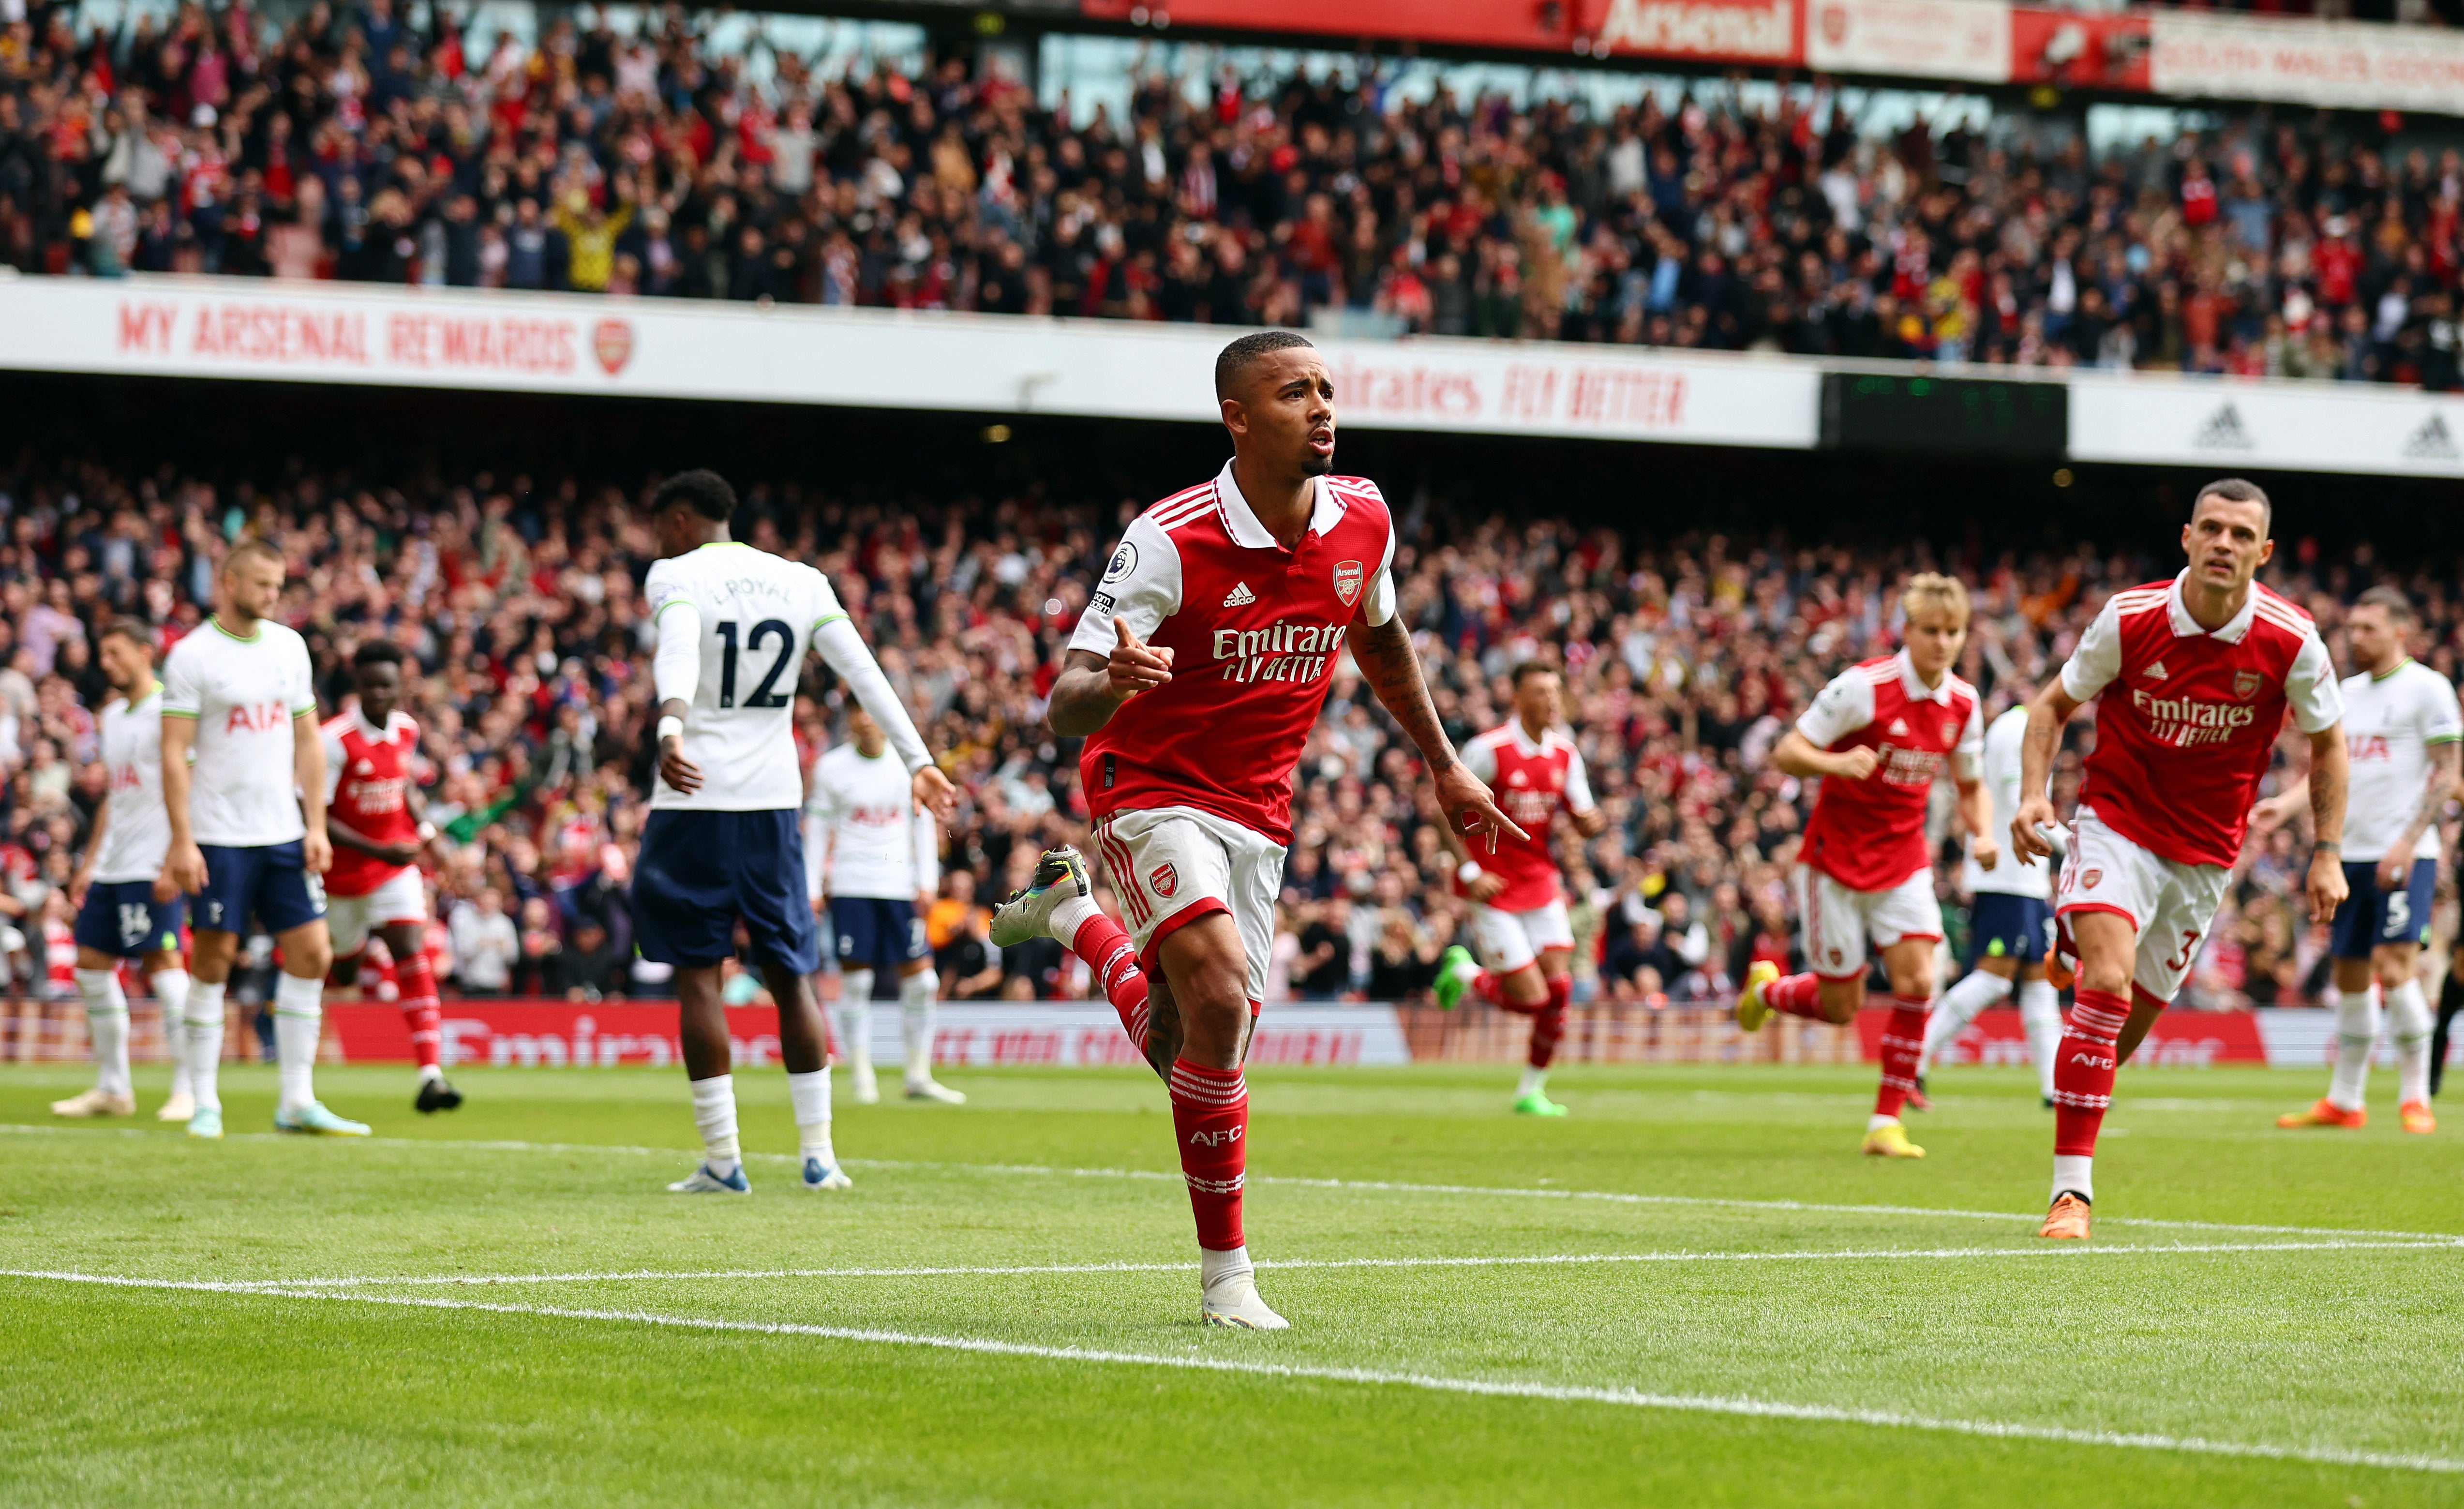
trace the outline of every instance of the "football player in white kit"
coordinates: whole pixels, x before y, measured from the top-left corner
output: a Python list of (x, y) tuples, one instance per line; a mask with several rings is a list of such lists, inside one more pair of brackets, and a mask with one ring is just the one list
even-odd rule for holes
[[(1918, 1065), (1921, 1087), (1937, 1053), (1989, 1007), (2016, 991), (2021, 1018), (2045, 1105), (2052, 1105), (2052, 1076), (2061, 1030), (2059, 996), (2043, 968), (2055, 934), (2052, 864), (2021, 865), (1997, 859), (1990, 867), (1979, 864), (1970, 842), (1962, 882), (1972, 897), (1970, 973), (1944, 994), (1929, 1016)], [(1993, 805), (1993, 834), (2007, 831), (2018, 809), (2022, 749), (2028, 714), (2024, 697), (1995, 718), (1986, 731), (1980, 776)]]
[(157, 1119), (186, 1123), (194, 1112), (181, 1022), (189, 981), (182, 963), (179, 937), (185, 919), (185, 901), (163, 870), (171, 836), (161, 790), (162, 688), (155, 676), (152, 631), (139, 620), (117, 620), (104, 628), (96, 656), (117, 696), (100, 710), (99, 743), (107, 781), (87, 852), (69, 887), (77, 902), (76, 976), (98, 1070), (96, 1088), (52, 1105), (53, 1114), (67, 1117), (134, 1114), (135, 1104), (128, 1058), (128, 1005), (117, 972), (120, 959), (135, 958), (145, 973), (161, 1009), (165, 1041), (174, 1064), (170, 1094)]
[(963, 1104), (964, 1093), (940, 1085), (932, 1075), (934, 1012), (940, 983), (927, 944), (924, 917), (938, 884), (938, 833), (932, 815), (915, 804), (905, 765), (891, 758), (887, 734), (871, 715), (858, 707), (847, 714), (849, 741), (833, 746), (816, 763), (808, 805), (825, 845), (823, 886), (843, 984), (838, 1029), (858, 1103), (870, 1104), (879, 1098), (870, 1058), (870, 1005), (877, 968), (898, 974), (906, 1096), (910, 1099)]
[(818, 651), (885, 731), (919, 805), (947, 812), (955, 795), (822, 573), (733, 540), (728, 526), (737, 502), (733, 489), (714, 471), (691, 470), (666, 480), (649, 505), (663, 558), (650, 568), (644, 589), (658, 630), (652, 678), (659, 701), (658, 772), (632, 889), (636, 940), (645, 958), (675, 966), (683, 1052), (706, 1159), (691, 1175), (669, 1186), (675, 1192), (750, 1192), (741, 1163), (720, 976), (740, 920), (779, 1010), (781, 1050), (799, 1132), (803, 1189), (817, 1191), (847, 1188), (831, 1142), (826, 1036), (809, 977), (821, 963), (798, 821), (804, 792), (792, 730), (792, 704), (807, 652)]
[[(2328, 1093), (2309, 1107), (2278, 1117), (2279, 1126), (2361, 1128), (2366, 1122), (2365, 1092), (2371, 1055), (2384, 1019), (2399, 1056), (2399, 1114), (2404, 1131), (2426, 1135), (2435, 1129), (2429, 1090), (2431, 1017), (2421, 978), (2440, 847), (2438, 818), (2458, 788), (2459, 745), (2464, 730), (2456, 691), (2445, 677), (2410, 658), (2406, 644), (2419, 623), (2409, 601), (2399, 589), (2383, 585), (2363, 593), (2345, 619), (2346, 648), (2357, 672), (2342, 680), (2349, 780), (2343, 864), (2349, 893), (2334, 915), (2330, 944), (2339, 992), (2337, 1051)], [(2253, 824), (2263, 833), (2282, 824), (2308, 802), (2307, 776), (2254, 808)]]
[(182, 890), (197, 897), (190, 990), (185, 1012), (194, 1108), (189, 1136), (219, 1139), (224, 1129), (216, 1081), (224, 1035), (225, 993), (243, 931), (253, 914), (275, 938), (282, 959), (274, 1006), (281, 1097), (273, 1122), (279, 1132), (368, 1136), (367, 1126), (334, 1115), (313, 1094), (313, 1065), (320, 1033), (322, 984), (332, 959), (320, 879), (332, 859), (324, 820), (325, 771), (310, 657), (300, 635), (270, 618), (282, 591), (285, 564), (277, 549), (249, 538), (233, 546), (221, 566), (216, 612), (171, 648), (164, 667), (161, 780), (171, 833), (166, 872)]

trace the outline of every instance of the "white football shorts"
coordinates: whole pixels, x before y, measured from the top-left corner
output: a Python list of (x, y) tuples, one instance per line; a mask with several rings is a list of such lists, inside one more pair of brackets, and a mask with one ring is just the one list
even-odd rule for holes
[(425, 885), (418, 867), (407, 867), (365, 895), (353, 897), (328, 895), (326, 920), (333, 951), (338, 956), (358, 953), (372, 931), (394, 922), (421, 924), (429, 918)]
[(1802, 940), (1814, 974), (1833, 980), (1859, 978), (1867, 972), (1868, 945), (1881, 950), (1905, 940), (1940, 941), (1943, 916), (1935, 896), (1931, 867), (1919, 870), (1890, 889), (1857, 891), (1807, 864), (1798, 864), (1793, 875)]
[(1133, 942), (1146, 963), (1154, 965), (1155, 945), (1174, 930), (1216, 911), (1228, 912), (1239, 929), (1246, 958), (1246, 993), (1254, 1010), (1263, 999), (1286, 851), (1280, 842), (1222, 818), (1184, 806), (1118, 811), (1095, 829), (1094, 842), (1107, 881), (1119, 899)]
[(1573, 941), (1567, 908), (1561, 896), (1539, 908), (1522, 911), (1507, 911), (1473, 902), (1469, 916), (1470, 929), (1482, 960), (1492, 973), (1502, 975), (1514, 973), (1533, 963), (1540, 952), (1552, 949), (1573, 949)]
[(2088, 806), (2079, 807), (2057, 893), (2057, 915), (2066, 920), (2083, 911), (2105, 911), (2127, 918), (2138, 931), (2132, 980), (2138, 989), (2168, 1005), (2188, 978), (2231, 882), (2228, 867), (2187, 864), (2166, 860), (2105, 825)]

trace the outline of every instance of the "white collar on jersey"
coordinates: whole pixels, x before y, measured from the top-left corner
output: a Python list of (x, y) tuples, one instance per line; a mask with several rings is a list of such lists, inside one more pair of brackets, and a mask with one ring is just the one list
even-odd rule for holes
[(2188, 575), (2187, 568), (2175, 578), (2167, 590), (2167, 606), (2170, 628), (2176, 637), (2209, 636), (2227, 644), (2237, 645), (2247, 636), (2256, 614), (2261, 589), (2255, 581), (2248, 585), (2244, 606), (2232, 620), (2211, 633), (2200, 625), (2189, 612), (2184, 601), (2183, 590)]
[(1539, 739), (1532, 739), (1526, 731), (1519, 713), (1511, 713), (1505, 725), (1513, 747), (1524, 755), (1534, 756), (1545, 753), (1552, 730), (1545, 730)]
[(1901, 684), (1906, 696), (1912, 701), (1935, 703), (1947, 706), (1952, 698), (1953, 676), (1947, 668), (1938, 687), (1926, 688), (1913, 667), (1911, 658), (1904, 647), (1895, 655)]
[(390, 737), (403, 715), (398, 710), (390, 715), (385, 725), (381, 728), (370, 721), (363, 710), (355, 702), (351, 715), (355, 727), (364, 736), (373, 741), (384, 741)]
[[(1234, 480), (1232, 462), (1227, 461), (1214, 483), (1220, 512), (1234, 542), (1245, 549), (1280, 548), (1276, 537), (1261, 523)], [(1346, 506), (1321, 476), (1315, 483), (1317, 499), (1309, 520), (1309, 531), (1323, 536), (1343, 515)]]

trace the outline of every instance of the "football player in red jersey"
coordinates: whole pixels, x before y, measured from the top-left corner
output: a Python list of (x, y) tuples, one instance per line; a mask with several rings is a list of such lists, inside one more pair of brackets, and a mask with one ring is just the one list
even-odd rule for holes
[(429, 911), (425, 882), (416, 863), (435, 831), (419, 817), (420, 798), (413, 773), (420, 739), (416, 723), (401, 711), (405, 651), (387, 641), (368, 641), (355, 652), (350, 666), (358, 708), (324, 724), (328, 825), (336, 854), (324, 883), (335, 957), (333, 981), (345, 986), (358, 980), (369, 934), (381, 935), (395, 963), (403, 1009), (421, 1076), (414, 1107), (424, 1113), (458, 1108), (463, 1097), (444, 1077), (441, 1065), (441, 1005), (425, 938)]
[(1493, 1005), (1533, 1017), (1527, 1064), (1513, 1108), (1518, 1113), (1551, 1117), (1567, 1111), (1545, 1094), (1546, 1076), (1565, 1025), (1571, 995), (1573, 939), (1558, 867), (1550, 846), (1551, 831), (1561, 809), (1585, 839), (1603, 832), (1607, 819), (1593, 800), (1582, 757), (1558, 726), (1563, 717), (1563, 680), (1553, 666), (1537, 659), (1523, 662), (1513, 671), (1514, 718), (1466, 743), (1464, 764), (1496, 793), (1501, 806), (1529, 835), (1529, 839), (1501, 841), (1490, 853), (1477, 857), (1459, 835), (1447, 834), (1459, 866), (1454, 889), (1470, 902), (1469, 928), (1490, 968), (1483, 971), (1469, 950), (1456, 944), (1442, 957), (1435, 989), (1441, 1007), (1451, 1010), (1468, 989)]
[(1278, 1330), (1287, 1323), (1258, 1297), (1242, 1225), (1248, 1104), (1242, 1066), (1263, 994), (1298, 759), (1344, 648), (1431, 768), (1441, 810), (1466, 832), (1524, 838), (1457, 755), (1441, 727), (1394, 597), (1392, 519), (1374, 483), (1332, 475), (1336, 389), (1323, 359), (1304, 337), (1268, 330), (1237, 339), (1219, 355), (1214, 382), (1235, 456), (1215, 479), (1162, 500), (1130, 524), (1082, 618), (1048, 702), (1054, 732), (1085, 738), (1080, 774), (1108, 878), (1132, 926), (1128, 933), (1095, 908), (1084, 860), (1067, 846), (1045, 852), (1028, 886), (996, 912), (991, 937), (1004, 948), (1037, 935), (1056, 937), (1089, 965), (1141, 1052), (1166, 1082), (1200, 1247), (1201, 1318), (1205, 1323)]
[(1911, 1094), (1935, 985), (1933, 954), (1942, 928), (1924, 826), (1930, 788), (1947, 761), (1978, 864), (1990, 871), (2000, 859), (1991, 835), (1991, 797), (1980, 778), (1983, 732), (1977, 690), (1950, 670), (1964, 646), (1971, 607), (1957, 580), (1926, 572), (1909, 579), (1900, 599), (1907, 622), (1900, 653), (1853, 667), (1832, 682), (1774, 749), (1773, 763), (1792, 776), (1822, 777), (1794, 876), (1800, 930), (1810, 971), (1784, 978), (1769, 961), (1752, 966), (1735, 1009), (1739, 1027), (1752, 1033), (1774, 1012), (1840, 1024), (1852, 1022), (1864, 1003), (1868, 941), (1880, 949), (1893, 994), (1892, 1014), (1881, 1039), (1880, 1086), (1861, 1149), (1871, 1156), (1923, 1158), (1898, 1118)]
[(2022, 864), (2049, 856), (2054, 811), (2046, 786), (2058, 732), (2079, 706), (2096, 699), (2096, 725), (2056, 908), (2078, 962), (2077, 986), (2056, 1065), (2056, 1150), (2052, 1206), (2040, 1236), (2076, 1240), (2090, 1236), (2093, 1149), (2119, 1069), (2188, 976), (2241, 852), (2255, 791), (2288, 714), (2311, 745), (2310, 798), (2317, 838), (2305, 886), (2313, 922), (2326, 924), (2348, 892), (2341, 860), (2347, 768), (2341, 689), (2310, 615), (2253, 580), (2273, 551), (2271, 503), (2254, 483), (2226, 478), (2202, 489), (2181, 538), (2190, 564), (2178, 578), (2113, 594), (2085, 631), (2059, 676), (2033, 701), (2023, 752), (2022, 800), (2011, 828), (2014, 853)]

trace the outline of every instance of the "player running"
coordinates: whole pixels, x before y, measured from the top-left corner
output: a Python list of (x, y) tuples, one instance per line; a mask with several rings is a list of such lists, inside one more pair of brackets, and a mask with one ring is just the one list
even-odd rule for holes
[(253, 915), (273, 934), (281, 956), (273, 1007), (281, 1096), (273, 1121), (276, 1131), (365, 1137), (370, 1127), (330, 1112), (314, 1097), (313, 1067), (320, 1033), (323, 980), (332, 959), (320, 880), (332, 858), (325, 823), (326, 781), (311, 661), (300, 635), (269, 618), (282, 591), (285, 566), (279, 551), (259, 539), (234, 544), (221, 566), (219, 604), (211, 617), (173, 646), (165, 662), (161, 738), (161, 783), (171, 832), (166, 874), (196, 902), (191, 984), (185, 1014), (194, 1110), (187, 1130), (192, 1138), (221, 1138), (224, 1126), (216, 1082), (224, 1036), (225, 994), (243, 930)]
[(1079, 768), (1100, 854), (1131, 925), (1130, 934), (1096, 909), (1083, 859), (1067, 846), (1045, 852), (1029, 886), (995, 913), (992, 941), (1005, 948), (1038, 935), (1056, 937), (1089, 964), (1140, 1051), (1166, 1082), (1200, 1248), (1201, 1319), (1207, 1324), (1279, 1330), (1287, 1323), (1258, 1297), (1241, 1221), (1248, 1116), (1243, 1062), (1263, 992), (1289, 824), (1293, 772), (1345, 648), (1430, 766), (1441, 809), (1467, 831), (1524, 837), (1458, 757), (1441, 730), (1396, 602), (1389, 569), (1395, 544), (1389, 513), (1374, 483), (1331, 475), (1335, 439), (1334, 382), (1310, 342), (1287, 331), (1245, 335), (1220, 352), (1214, 384), (1235, 456), (1214, 479), (1162, 500), (1129, 525), (1077, 628), (1048, 704), (1055, 733), (1086, 738)]
[(934, 1015), (940, 984), (925, 936), (925, 916), (938, 883), (938, 835), (932, 815), (915, 803), (905, 765), (889, 758), (888, 739), (880, 724), (860, 707), (848, 713), (849, 741), (831, 748), (816, 762), (807, 811), (818, 819), (825, 855), (824, 884), (843, 982), (839, 1014), (841, 1048), (848, 1060), (857, 1103), (873, 1104), (879, 1099), (870, 1055), (870, 1008), (876, 969), (891, 970), (898, 976), (907, 1098), (963, 1104), (965, 1094), (939, 1084), (932, 1076)]
[(2015, 990), (2023, 1028), (2045, 1104), (2052, 1105), (2054, 1061), (2062, 1027), (2057, 990), (2045, 976), (2044, 962), (2054, 937), (2051, 866), (1995, 863), (1989, 870), (1976, 853), (1980, 837), (2007, 831), (2018, 809), (2027, 708), (2023, 701), (2004, 711), (1985, 730), (1981, 778), (1991, 802), (1992, 823), (1971, 836), (1962, 882), (1972, 897), (1970, 973), (1946, 992), (1928, 1017), (1916, 1075), (1921, 1089), (1937, 1052), (1987, 1009)]
[(2050, 856), (2055, 815), (2046, 784), (2058, 733), (2079, 706), (2097, 698), (2096, 729), (2057, 895), (2057, 915), (2079, 964), (2057, 1065), (2055, 1174), (2043, 1237), (2079, 1240), (2091, 1235), (2093, 1148), (2119, 1069), (2185, 981), (2220, 904), (2244, 840), (2254, 795), (2288, 712), (2311, 742), (2315, 844), (2306, 886), (2313, 922), (2327, 922), (2348, 891), (2340, 862), (2347, 766), (2339, 692), (2325, 648), (2308, 614), (2252, 580), (2273, 552), (2271, 503), (2255, 483), (2224, 478), (2201, 490), (2181, 538), (2190, 564), (2180, 576), (2109, 596), (2056, 680), (2033, 701), (2023, 753), (2022, 799), (2011, 832), (2020, 864)]
[(814, 1192), (848, 1188), (832, 1146), (826, 1036), (809, 977), (821, 963), (814, 916), (803, 890), (805, 868), (798, 816), (804, 795), (792, 724), (792, 702), (807, 653), (817, 651), (885, 731), (920, 805), (947, 809), (954, 793), (821, 572), (733, 540), (728, 528), (737, 497), (721, 476), (699, 469), (669, 478), (652, 495), (650, 510), (663, 558), (651, 565), (644, 589), (658, 630), (652, 679), (659, 701), (658, 773), (632, 887), (635, 934), (644, 957), (675, 966), (683, 1053), (705, 1159), (693, 1174), (667, 1187), (674, 1192), (749, 1193), (740, 1153), (720, 975), (740, 918), (779, 1013), (781, 1050), (800, 1141), (803, 1188)]
[(1971, 609), (1964, 587), (1956, 579), (1925, 572), (1910, 578), (1903, 590), (1904, 646), (1895, 655), (1859, 664), (1834, 679), (1774, 749), (1773, 763), (1793, 776), (1823, 776), (1793, 877), (1808, 972), (1782, 978), (1768, 960), (1751, 967), (1734, 1012), (1741, 1030), (1754, 1032), (1774, 1012), (1837, 1024), (1852, 1023), (1864, 1004), (1868, 941), (1880, 949), (1892, 992), (1892, 1014), (1881, 1038), (1880, 1086), (1860, 1150), (1875, 1157), (1924, 1158), (1925, 1150), (1908, 1140), (1900, 1114), (1913, 1091), (1935, 982), (1933, 955), (1942, 929), (1925, 827), (1930, 787), (1947, 761), (1977, 865), (1991, 871), (2000, 857), (1990, 828), (1991, 796), (1979, 778), (1982, 727), (1977, 690), (1951, 671), (1965, 644)]
[(139, 960), (162, 1012), (165, 1043), (174, 1063), (169, 1098), (157, 1113), (162, 1122), (187, 1122), (194, 1112), (181, 1020), (190, 979), (182, 966), (179, 936), (185, 922), (185, 902), (163, 869), (171, 836), (161, 789), (162, 687), (155, 677), (152, 629), (140, 621), (122, 619), (104, 627), (96, 659), (117, 695), (99, 712), (99, 746), (107, 778), (104, 798), (98, 806), (87, 852), (69, 887), (78, 906), (76, 921), (76, 981), (84, 1008), (99, 1076), (95, 1088), (51, 1105), (55, 1116), (133, 1115), (135, 1104), (128, 1058), (128, 1006), (117, 969), (120, 959)]
[(1545, 662), (1529, 659), (1515, 667), (1512, 683), (1515, 717), (1468, 742), (1462, 753), (1465, 768), (1497, 794), (1500, 805), (1530, 837), (1502, 842), (1485, 856), (1475, 856), (1461, 836), (1448, 831), (1445, 840), (1459, 862), (1454, 890), (1470, 901), (1470, 930), (1489, 967), (1485, 971), (1461, 944), (1445, 951), (1434, 988), (1441, 1007), (1451, 1011), (1468, 988), (1490, 1004), (1532, 1017), (1528, 1061), (1512, 1109), (1524, 1115), (1563, 1116), (1567, 1109), (1545, 1095), (1546, 1075), (1565, 1027), (1571, 994), (1573, 940), (1560, 873), (1550, 846), (1551, 830), (1561, 809), (1585, 839), (1603, 832), (1607, 820), (1593, 799), (1581, 755), (1558, 727), (1563, 718), (1563, 685), (1559, 673)]
[(371, 930), (382, 936), (396, 965), (401, 1005), (418, 1063), (419, 1083), (413, 1107), (424, 1114), (457, 1108), (464, 1098), (444, 1077), (441, 1065), (441, 1008), (424, 934), (429, 917), (426, 886), (416, 862), (435, 830), (421, 819), (413, 767), (420, 748), (417, 724), (398, 708), (403, 697), (405, 653), (397, 645), (373, 639), (357, 648), (350, 666), (358, 705), (352, 712), (326, 722), (320, 731), (327, 771), (327, 828), (335, 846), (334, 864), (325, 880), (338, 982), (356, 981)]
[[(2365, 1089), (2383, 1014), (2399, 1060), (2401, 1126), (2407, 1132), (2426, 1135), (2436, 1128), (2430, 1102), (2431, 1016), (2421, 978), (2440, 847), (2437, 820), (2457, 787), (2458, 749), (2464, 727), (2455, 690), (2445, 677), (2409, 658), (2405, 645), (2419, 623), (2409, 601), (2398, 588), (2383, 586), (2364, 592), (2345, 620), (2346, 642), (2359, 671), (2341, 682), (2350, 784), (2342, 870), (2349, 892), (2335, 913), (2331, 945), (2339, 992), (2337, 1054), (2328, 1093), (2312, 1106), (2278, 1117), (2278, 1126), (2363, 1127), (2366, 1120)], [(2253, 826), (2265, 833), (2290, 820), (2310, 794), (2306, 777), (2254, 810)]]

